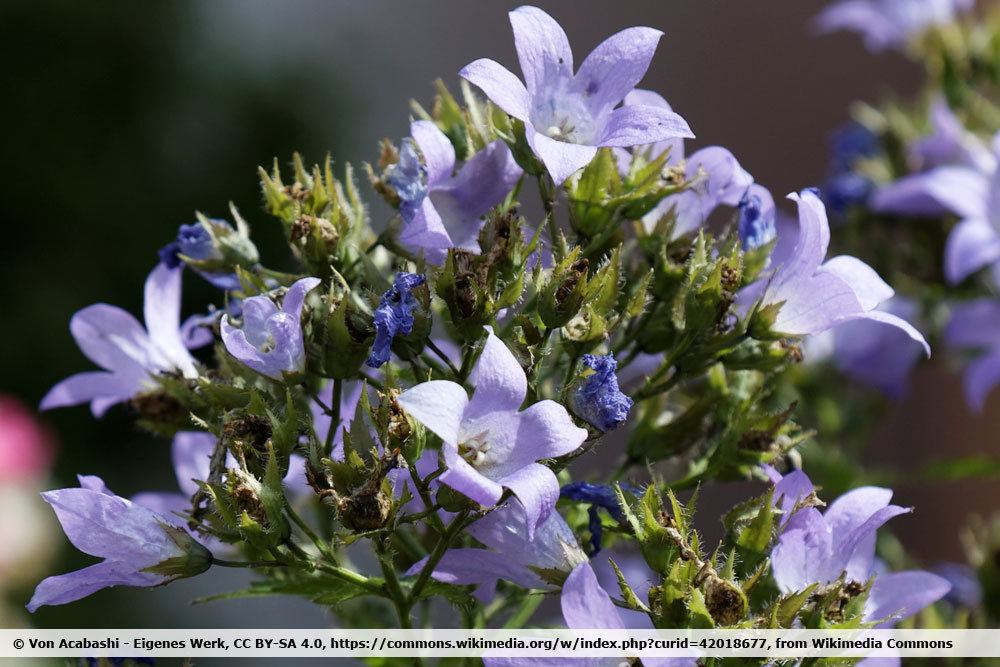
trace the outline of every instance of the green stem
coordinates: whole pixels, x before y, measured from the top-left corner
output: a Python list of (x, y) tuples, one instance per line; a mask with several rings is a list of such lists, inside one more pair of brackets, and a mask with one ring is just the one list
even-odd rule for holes
[(223, 567), (236, 568), (252, 568), (275, 567), (284, 567), (285, 563), (275, 560), (247, 561), (233, 561), (218, 559), (213, 557), (212, 564)]
[(331, 562), (335, 562), (333, 555), (325, 542), (318, 537), (318, 536), (308, 525), (295, 511), (290, 504), (286, 503), (286, 512), (290, 518), (299, 528), (313, 543), (317, 548), (322, 556)]
[(390, 562), (384, 546), (380, 541), (376, 541), (379, 562), (385, 579), (385, 588), (396, 610), (401, 629), (412, 629), (412, 624), (410, 612), (411, 604), (403, 592), (396, 573), (394, 565)]
[(412, 605), (428, 582), (436, 566), (459, 533), (465, 526), (469, 510), (464, 510), (452, 520), (429, 556), (410, 592), (409, 603)]
[(370, 593), (384, 597), (385, 592), (382, 587), (374, 583), (366, 577), (347, 569), (338, 566), (321, 563), (317, 565), (317, 569), (332, 576), (362, 588)]
[(342, 385), (342, 379), (334, 379), (331, 403), (330, 409), (327, 412), (331, 419), (330, 427), (326, 436), (324, 451), (327, 457), (331, 456), (333, 449), (333, 443), (335, 434), (339, 428), (341, 415)]
[(432, 340), (428, 339), (426, 342), (426, 346), (446, 364), (456, 378), (460, 377), (460, 371), (451, 360)]
[(520, 605), (516, 611), (504, 625), (504, 629), (520, 629), (525, 627), (537, 609), (544, 600), (544, 595), (540, 594), (528, 594), (522, 601)]
[(413, 482), (424, 505), (427, 512), (429, 512), (428, 517), (433, 527), (438, 533), (443, 535), (445, 531), (445, 527), (441, 519), (436, 511), (432, 511), (435, 507), (430, 497), (426, 484), (420, 478), (414, 466), (409, 466), (409, 471)]

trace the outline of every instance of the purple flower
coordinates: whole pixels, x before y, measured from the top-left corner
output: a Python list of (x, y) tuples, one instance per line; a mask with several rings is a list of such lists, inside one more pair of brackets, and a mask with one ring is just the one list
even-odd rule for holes
[[(447, 550), (431, 574), (435, 580), (458, 585), (477, 585), (476, 595), (482, 600), (491, 600), (497, 580), (510, 581), (528, 589), (550, 589), (556, 587), (555, 579), (566, 576), (579, 564), (587, 561), (587, 557), (579, 546), (573, 531), (556, 510), (550, 512), (529, 537), (530, 525), (526, 523), (525, 514), (515, 503), (508, 503), (470, 525), (467, 532), (487, 548), (455, 548)], [(406, 574), (415, 576), (427, 562), (425, 558), (414, 565)]]
[(78, 311), (71, 320), (70, 329), (77, 343), (86, 356), (105, 370), (75, 374), (55, 385), (42, 400), (40, 406), (42, 410), (90, 402), (93, 415), (100, 417), (112, 405), (125, 401), (138, 394), (156, 387), (155, 377), (161, 374), (179, 372), (190, 379), (199, 376), (193, 360), (182, 340), (180, 319), (181, 271), (159, 264), (146, 279), (144, 290), (145, 329), (128, 311), (106, 304), (95, 304)]
[(744, 288), (739, 295), (739, 301), (746, 306), (760, 298), (762, 306), (781, 305), (772, 327), (774, 331), (797, 336), (818, 333), (856, 319), (868, 319), (902, 329), (910, 338), (922, 344), (929, 356), (929, 348), (921, 333), (900, 317), (876, 309), (878, 305), (892, 297), (894, 292), (873, 269), (859, 259), (849, 256), (838, 256), (825, 261), (830, 234), (825, 208), (815, 191), (805, 190), (800, 195), (792, 194), (788, 197), (797, 202), (799, 210), (799, 232), (797, 242), (791, 255), (776, 267), (772, 274)]
[[(566, 627), (572, 629), (598, 629), (623, 630), (628, 627), (608, 593), (603, 589), (591, 565), (585, 562), (576, 566), (565, 581), (560, 598), (561, 608)], [(590, 657), (546, 659), (484, 656), (483, 660), (486, 667), (617, 667), (622, 664), (624, 656), (599, 658)], [(643, 658), (642, 663), (649, 667), (691, 667), (696, 664), (696, 658), (692, 656), (671, 658)], [(635, 629), (653, 630), (652, 624), (646, 616), (646, 622)]]
[(629, 147), (654, 143), (678, 137), (693, 137), (687, 123), (677, 114), (661, 107), (639, 104), (616, 107), (644, 76), (662, 32), (650, 28), (638, 27), (621, 31), (601, 43), (584, 61), (577, 72), (573, 73), (573, 56), (565, 33), (552, 17), (536, 7), (522, 6), (509, 14), (519, 60), (525, 83), (497, 62), (482, 58), (462, 68), (460, 75), (481, 89), (498, 106), (510, 115), (524, 122), (527, 141), (557, 185), (591, 161), (599, 147)]
[[(492, 208), (503, 201), (515, 186), (522, 174), (509, 149), (502, 141), (494, 141), (475, 154), (455, 174), (456, 160), (454, 148), (444, 133), (431, 121), (416, 121), (411, 124), (412, 140), (403, 140), (399, 162), (390, 169), (388, 179), (401, 198), (400, 212), (405, 224), (400, 235), (400, 242), (415, 252), (424, 252), (427, 261), (437, 265), (443, 262), (449, 248), (460, 248), (479, 253), (478, 236), (484, 215)], [(420, 161), (413, 143), (423, 155), (424, 165)]]
[(146, 587), (162, 585), (178, 578), (197, 575), (209, 568), (212, 560), (210, 553), (170, 519), (123, 498), (107, 493), (105, 489), (69, 488), (42, 493), (42, 498), (52, 506), (69, 540), (82, 552), (105, 559), (99, 563), (71, 573), (50, 577), (40, 583), (27, 607), (32, 612), (45, 605), (58, 605), (78, 600), (104, 588), (120, 585)]
[(317, 278), (308, 277), (298, 280), (286, 292), (280, 310), (269, 295), (261, 295), (248, 298), (243, 301), (242, 316), (243, 324), (241, 329), (233, 326), (228, 315), (224, 316), (221, 323), (221, 333), (226, 349), (231, 355), (259, 373), (278, 381), (283, 380), (283, 374), (301, 372), (305, 365), (305, 351), (300, 317), (306, 294), (322, 282)]
[(744, 250), (750, 251), (762, 247), (776, 238), (776, 209), (772, 196), (768, 190), (757, 184), (752, 184), (739, 202), (737, 230)]
[[(640, 152), (646, 154), (652, 159), (660, 157), (664, 152), (668, 152), (666, 164), (672, 166), (681, 162), (684, 157), (684, 139), (680, 137), (674, 137), (665, 140), (633, 147), (631, 153), (623, 148), (617, 147), (612, 149), (617, 157), (621, 173), (626, 175), (631, 163), (632, 153)], [(623, 106), (643, 106), (660, 108), (672, 112), (672, 107), (659, 93), (642, 89), (634, 89), (626, 95), (623, 101)]]
[(422, 275), (401, 272), (396, 274), (392, 287), (383, 294), (374, 313), (374, 323), (376, 334), (372, 347), (372, 351), (366, 363), (369, 367), (378, 368), (389, 361), (393, 339), (398, 335), (405, 336), (411, 334), (414, 323), (414, 309), (419, 305), (412, 293), (413, 289), (426, 282), (426, 277)]
[(620, 391), (616, 374), (617, 362), (612, 355), (597, 356), (586, 354), (582, 357), (583, 365), (593, 371), (583, 379), (583, 383), (574, 390), (571, 397), (571, 406), (576, 414), (601, 431), (606, 432), (617, 428), (627, 420), (633, 401), (630, 397)]
[(994, 159), (990, 151), (977, 136), (967, 130), (956, 116), (944, 98), (938, 98), (931, 105), (929, 115), (932, 133), (913, 143), (910, 148), (910, 158), (921, 171), (945, 165), (959, 165), (972, 167), (987, 171), (991, 168)]
[[(673, 210), (676, 217), (674, 234), (678, 236), (692, 232), (704, 225), (709, 216), (720, 206), (738, 207), (754, 181), (752, 176), (742, 168), (731, 152), (719, 146), (710, 146), (694, 153), (686, 161), (686, 179), (691, 182), (690, 187), (682, 192), (665, 198), (651, 211), (644, 216), (643, 221), (647, 229), (651, 231), (659, 220)], [(760, 188), (754, 192), (759, 196), (764, 189)], [(767, 198), (774, 203), (769, 194)]]
[(977, 607), (982, 603), (983, 591), (977, 571), (972, 567), (964, 563), (943, 562), (933, 568), (934, 573), (946, 579), (951, 584), (951, 590), (945, 598), (953, 604), (973, 608)]
[(845, 171), (831, 176), (824, 182), (821, 194), (824, 204), (837, 215), (843, 215), (854, 206), (862, 206), (866, 204), (875, 188), (874, 182), (866, 175), (852, 171)]
[(987, 163), (974, 166), (942, 166), (927, 172), (908, 176), (882, 189), (874, 196), (873, 207), (877, 211), (920, 216), (935, 216), (952, 212), (963, 219), (952, 229), (946, 244), (944, 261), (945, 275), (950, 283), (956, 284), (977, 270), (1000, 261), (1000, 136), (999, 132), (993, 139), (993, 154)]
[[(913, 344), (908, 333), (894, 327), (887, 327), (876, 321), (862, 319), (849, 322), (830, 331), (832, 338), (832, 362), (844, 374), (878, 390), (895, 399), (899, 399), (905, 394), (910, 376), (921, 357), (920, 347)], [(913, 300), (902, 297), (894, 297), (881, 305), (878, 309), (907, 321), (914, 321), (919, 315), (918, 304)]]
[(961, 12), (968, 11), (974, 4), (974, 0), (840, 0), (823, 11), (816, 19), (816, 25), (821, 31), (850, 30), (861, 34), (868, 50), (875, 51), (904, 47), (911, 39), (932, 26), (952, 23)]
[[(771, 559), (774, 578), (781, 592), (788, 593), (803, 590), (815, 583), (823, 585), (833, 583), (843, 574), (847, 580), (863, 584), (876, 573), (875, 546), (877, 529), (892, 518), (913, 510), (890, 504), (892, 490), (876, 487), (860, 487), (841, 496), (822, 513), (815, 507), (801, 507), (784, 520)], [(864, 609), (864, 621), (881, 621), (880, 626), (885, 627), (914, 613), (943, 597), (951, 587), (945, 579), (925, 571), (904, 571), (893, 573), (877, 574)], [(803, 497), (806, 488), (813, 486), (801, 472), (794, 482), (782, 490), (782, 509), (789, 512), (795, 504), (788, 501), (791, 496)]]
[(956, 349), (974, 350), (979, 354), (969, 363), (964, 372), (963, 382), (967, 404), (973, 409), (980, 413), (989, 394), (1000, 381), (1000, 303), (994, 299), (985, 298), (967, 302), (954, 306), (944, 336), (947, 345)]
[(399, 402), (406, 412), (441, 438), (444, 457), (448, 470), (441, 475), (440, 481), (486, 507), (498, 503), (505, 487), (511, 490), (524, 508), (529, 538), (551, 512), (559, 495), (559, 487), (555, 474), (537, 460), (562, 456), (576, 450), (587, 437), (587, 431), (576, 426), (563, 406), (551, 400), (540, 401), (521, 411), (527, 390), (527, 379), (517, 360), (490, 328), (483, 350), (470, 379), (475, 391), (471, 400), (462, 385), (447, 381), (430, 381), (415, 386), (399, 396)]

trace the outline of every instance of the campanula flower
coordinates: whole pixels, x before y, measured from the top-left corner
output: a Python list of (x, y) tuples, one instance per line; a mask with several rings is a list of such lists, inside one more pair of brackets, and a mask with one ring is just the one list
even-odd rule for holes
[(806, 190), (799, 194), (792, 194), (788, 197), (797, 202), (799, 210), (799, 231), (796, 245), (790, 256), (776, 266), (772, 273), (743, 289), (737, 298), (745, 306), (760, 299), (762, 306), (780, 306), (772, 326), (773, 331), (798, 336), (819, 333), (849, 321), (867, 319), (897, 327), (923, 346), (929, 356), (930, 350), (922, 335), (910, 324), (897, 316), (876, 309), (878, 305), (892, 297), (894, 292), (871, 267), (855, 257), (843, 255), (825, 261), (830, 234), (825, 208), (815, 191)]
[(228, 314), (223, 317), (221, 324), (222, 338), (228, 353), (262, 375), (281, 381), (284, 374), (301, 372), (305, 366), (305, 351), (301, 321), (301, 313), (307, 293), (321, 283), (320, 279), (311, 277), (298, 280), (286, 291), (280, 310), (269, 295), (252, 296), (243, 301), (242, 316), (242, 328), (234, 327)]
[(968, 364), (964, 371), (963, 382), (966, 401), (974, 411), (981, 412), (990, 393), (1000, 381), (1000, 302), (990, 297), (971, 301), (954, 306), (944, 336), (945, 341), (948, 346), (955, 349), (972, 351), (977, 354)]
[[(557, 511), (552, 511), (542, 520), (529, 538), (530, 525), (526, 524), (525, 513), (514, 503), (509, 503), (469, 525), (467, 532), (487, 548), (455, 548), (447, 550), (431, 574), (436, 580), (457, 585), (477, 585), (476, 595), (482, 600), (491, 600), (497, 580), (507, 580), (529, 589), (550, 589), (559, 584), (555, 580), (567, 576), (578, 564), (586, 562), (587, 557), (579, 546), (573, 531)], [(414, 565), (407, 574), (412, 575), (418, 573), (426, 562), (425, 558)]]
[(926, 172), (908, 176), (884, 188), (875, 195), (872, 203), (874, 210), (907, 215), (930, 216), (953, 213), (961, 217), (961, 221), (950, 231), (945, 250), (944, 266), (946, 279), (953, 284), (957, 284), (977, 270), (1000, 261), (1000, 146), (1000, 132), (993, 138), (993, 154), (984, 163), (971, 166), (942, 166)]
[(821, 31), (850, 30), (861, 34), (868, 49), (875, 52), (895, 48), (902, 48), (912, 39), (932, 26), (951, 23), (962, 13), (971, 9), (976, 0), (839, 0), (823, 11), (816, 19), (816, 25)]
[[(449, 248), (459, 248), (479, 253), (478, 237), (483, 216), (492, 208), (502, 202), (515, 186), (522, 173), (506, 144), (497, 139), (472, 156), (456, 171), (456, 157), (454, 148), (446, 136), (433, 122), (420, 120), (411, 124), (412, 140), (403, 140), (399, 162), (390, 168), (387, 178), (400, 197), (400, 213), (404, 223), (399, 239), (402, 244), (415, 252), (423, 252), (428, 262), (442, 264)], [(419, 149), (424, 161), (420, 162), (414, 146)]]
[(604, 432), (615, 429), (627, 420), (633, 401), (630, 397), (620, 391), (616, 374), (617, 362), (612, 355), (596, 355), (586, 354), (582, 356), (582, 364), (592, 372), (584, 376), (580, 385), (571, 394), (571, 405), (575, 413), (592, 425)]
[(470, 378), (475, 391), (471, 399), (464, 387), (453, 382), (437, 380), (422, 383), (402, 393), (397, 400), (407, 413), (441, 438), (444, 458), (448, 468), (439, 480), (483, 506), (493, 506), (502, 498), (504, 488), (510, 489), (519, 500), (527, 516), (526, 524), (529, 539), (553, 509), (560, 492), (555, 474), (538, 460), (566, 455), (582, 445), (588, 432), (576, 426), (563, 406), (551, 400), (541, 401), (521, 410), (527, 391), (527, 379), (519, 363), (504, 343), (487, 327), (488, 334), (483, 350)]
[(129, 500), (92, 488), (68, 488), (43, 493), (42, 497), (54, 510), (69, 540), (82, 552), (105, 559), (99, 563), (71, 573), (49, 577), (40, 583), (27, 607), (32, 612), (45, 605), (57, 605), (76, 601), (104, 588), (120, 585), (143, 587), (160, 586), (178, 578), (194, 576), (209, 569), (212, 559), (212, 554), (170, 519)]
[(227, 251), (230, 259), (246, 265), (257, 264), (258, 252), (244, 231), (238, 231), (227, 220), (203, 218), (191, 224), (183, 224), (179, 226), (176, 238), (157, 252), (161, 261), (171, 268), (187, 265), (196, 273), (217, 288), (229, 291), (239, 290), (241, 286), (238, 276), (226, 267)]
[(640, 104), (617, 107), (645, 75), (662, 32), (644, 27), (626, 29), (605, 40), (587, 57), (574, 75), (573, 57), (566, 34), (553, 18), (538, 8), (523, 6), (509, 13), (524, 83), (502, 65), (490, 59), (475, 60), (460, 71), (460, 76), (482, 89), (491, 101), (511, 116), (524, 122), (527, 141), (557, 185), (590, 162), (600, 147), (632, 147), (693, 135), (683, 118), (668, 109)]
[(414, 310), (419, 305), (412, 290), (427, 281), (424, 275), (400, 272), (396, 274), (392, 287), (383, 294), (377, 307), (374, 312), (374, 323), (376, 335), (372, 345), (372, 351), (366, 363), (369, 367), (378, 368), (389, 361), (393, 339), (398, 335), (405, 336), (411, 334), (414, 324)]
[(96, 304), (78, 311), (71, 320), (70, 331), (85, 355), (105, 370), (76, 374), (55, 385), (41, 401), (40, 409), (44, 410), (87, 402), (95, 416), (102, 416), (110, 406), (128, 400), (138, 394), (156, 387), (155, 379), (159, 374), (179, 373), (188, 378), (198, 377), (195, 362), (183, 342), (180, 323), (181, 269), (172, 269), (161, 263), (150, 274), (145, 283), (144, 294), (145, 329), (128, 311), (106, 304)]
[[(800, 592), (816, 582), (822, 585), (833, 583), (843, 574), (847, 580), (863, 584), (876, 573), (875, 544), (877, 530), (890, 519), (913, 510), (890, 504), (892, 490), (876, 487), (860, 487), (845, 494), (836, 500), (823, 512), (808, 503), (797, 508), (782, 524), (777, 543), (771, 555), (773, 576), (782, 593)], [(893, 624), (940, 599), (950, 590), (947, 580), (928, 572), (914, 570), (891, 573), (878, 573), (864, 608), (864, 620), (869, 621), (883, 621), (882, 627)], [(813, 486), (800, 470), (793, 491), (784, 490), (782, 510), (791, 511), (788, 498)]]
[(678, 236), (692, 232), (703, 226), (713, 212), (721, 206), (738, 207), (754, 181), (753, 177), (742, 167), (730, 151), (718, 146), (711, 146), (695, 152), (685, 162), (685, 178), (691, 185), (680, 193), (666, 197), (651, 211), (642, 218), (647, 230), (651, 230), (660, 219), (672, 211), (675, 217), (673, 233)]

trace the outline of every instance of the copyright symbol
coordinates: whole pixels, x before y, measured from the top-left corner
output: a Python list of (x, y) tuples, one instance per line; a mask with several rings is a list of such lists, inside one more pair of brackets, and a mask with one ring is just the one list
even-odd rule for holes
[(20, 649), (24, 648), (25, 643), (23, 639), (15, 639), (13, 643), (14, 648), (16, 649)]

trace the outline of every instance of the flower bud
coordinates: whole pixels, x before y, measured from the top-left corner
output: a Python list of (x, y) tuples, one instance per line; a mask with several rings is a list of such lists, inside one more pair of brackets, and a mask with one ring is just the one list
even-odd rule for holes
[(734, 625), (744, 618), (748, 609), (748, 601), (742, 589), (736, 584), (716, 576), (711, 576), (706, 584), (705, 593), (705, 603), (709, 612), (716, 624), (724, 626)]
[(538, 310), (544, 324), (550, 329), (564, 326), (576, 315), (583, 303), (588, 282), (589, 262), (586, 258), (578, 258), (580, 249), (576, 249), (553, 269), (548, 282), (541, 290)]
[(143, 570), (145, 572), (156, 574), (172, 579), (196, 576), (206, 571), (211, 567), (213, 559), (211, 552), (193, 538), (189, 533), (182, 529), (166, 523), (159, 523), (160, 527), (171, 541), (176, 545), (181, 554), (171, 557)]

